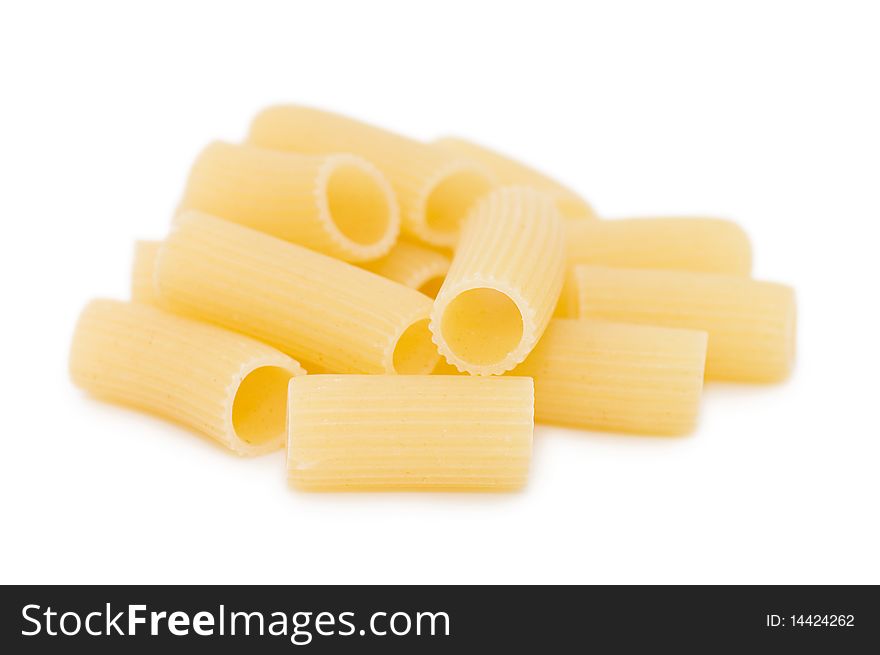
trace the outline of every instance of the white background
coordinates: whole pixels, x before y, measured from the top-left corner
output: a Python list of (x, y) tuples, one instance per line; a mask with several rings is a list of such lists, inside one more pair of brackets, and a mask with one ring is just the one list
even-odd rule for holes
[[(2, 222), (2, 422), (0, 582), (187, 582), (322, 583), (327, 582), (880, 583), (878, 527), (880, 408), (880, 15), (872, 2), (485, 3), (445, 1), (436, 3), (337, 2), (145, 3), (4, 3), (0, 15), (0, 218)], [(755, 241), (757, 277), (793, 283), (799, 296), (799, 360), (791, 381), (771, 388), (710, 384), (697, 433), (682, 439), (630, 437), (540, 427), (536, 432), (532, 479), (526, 491), (514, 495), (426, 494), (306, 495), (287, 488), (282, 454), (243, 461), (173, 425), (91, 400), (68, 383), (65, 359), (78, 310), (94, 296), (126, 297), (133, 240), (163, 235), (195, 153), (212, 138), (240, 139), (256, 110), (278, 101), (301, 102), (348, 113), (421, 138), (457, 133), (520, 156), (584, 192), (603, 216), (705, 214), (740, 220)]]

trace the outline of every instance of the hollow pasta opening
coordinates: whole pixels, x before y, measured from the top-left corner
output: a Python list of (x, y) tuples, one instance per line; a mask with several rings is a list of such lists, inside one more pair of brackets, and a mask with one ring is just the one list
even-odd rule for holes
[(288, 384), (292, 374), (283, 368), (272, 366), (265, 366), (254, 369), (242, 380), (238, 388), (233, 402), (232, 415), (233, 430), (240, 439), (250, 444), (259, 445), (278, 438), (283, 435), (286, 429), (286, 412)]
[(343, 235), (352, 241), (362, 245), (372, 245), (382, 240), (388, 232), (392, 219), (392, 212), (384, 189), (370, 173), (353, 164), (343, 164), (334, 169), (327, 180), (325, 192), (331, 219)]
[(409, 375), (430, 374), (435, 366), (439, 356), (436, 347), (432, 341), (428, 319), (423, 319), (412, 324), (405, 330), (396, 343), (393, 355), (393, 364), (395, 373)]
[(419, 287), (418, 291), (432, 298), (436, 298), (437, 294), (442, 286), (445, 276), (440, 275), (430, 278)]
[(481, 174), (471, 171), (459, 171), (444, 178), (433, 188), (427, 198), (425, 219), (427, 226), (439, 232), (457, 233), (464, 218), (476, 200), (490, 190), (491, 186), (487, 179)]
[(490, 365), (501, 361), (518, 346), (522, 339), (524, 328), (521, 312), (513, 300), (506, 294), (491, 288), (475, 288), (457, 295), (444, 310), (441, 322), (442, 336), (450, 350), (459, 358), (472, 365)]

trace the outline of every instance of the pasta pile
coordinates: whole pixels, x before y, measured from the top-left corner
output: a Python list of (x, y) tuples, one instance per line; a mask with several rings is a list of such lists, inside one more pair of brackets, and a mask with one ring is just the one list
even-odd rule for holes
[(97, 397), (163, 416), (210, 438), (240, 455), (255, 455), (287, 447), (288, 481), (303, 490), (514, 490), (526, 484), (535, 422), (598, 430), (659, 435), (686, 435), (696, 424), (704, 380), (762, 383), (783, 381), (790, 373), (795, 354), (796, 306), (792, 287), (753, 279), (750, 239), (734, 222), (710, 218), (601, 219), (578, 193), (513, 159), (459, 138), (420, 142), (345, 117), (306, 107), (278, 106), (256, 115), (244, 144), (212, 142), (196, 158), (169, 232), (163, 240), (136, 242), (130, 301), (92, 300), (81, 313), (73, 338), (69, 366), (74, 383)]

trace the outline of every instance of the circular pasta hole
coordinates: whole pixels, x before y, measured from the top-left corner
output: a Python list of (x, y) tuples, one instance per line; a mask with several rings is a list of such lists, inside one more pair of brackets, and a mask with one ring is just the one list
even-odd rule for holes
[(481, 174), (470, 171), (460, 171), (443, 178), (431, 191), (427, 198), (425, 219), (428, 226), (438, 232), (451, 233), (457, 233), (464, 218), (471, 207), (478, 198), (490, 190), (490, 185), (487, 179)]
[(440, 275), (430, 278), (419, 287), (418, 291), (432, 298), (436, 298), (437, 294), (442, 286), (445, 276)]
[(353, 164), (343, 164), (334, 169), (328, 177), (325, 190), (330, 217), (341, 233), (350, 240), (362, 245), (371, 245), (382, 240), (389, 230), (392, 218), (392, 212), (384, 189), (370, 173)]
[(290, 372), (280, 367), (265, 366), (254, 369), (240, 383), (233, 402), (232, 415), (233, 428), (238, 438), (250, 444), (259, 445), (278, 438), (283, 435), (286, 429), (286, 413), (288, 386), (289, 381), (292, 376)]
[(405, 330), (396, 343), (393, 355), (393, 365), (396, 373), (414, 375), (431, 373), (438, 359), (436, 347), (432, 341), (428, 319), (423, 319), (412, 324)]
[(480, 365), (490, 365), (501, 361), (516, 348), (522, 339), (524, 327), (521, 312), (513, 300), (507, 295), (495, 289), (487, 288), (475, 288), (457, 295), (444, 310), (441, 322), (442, 337), (455, 355), (469, 364)]

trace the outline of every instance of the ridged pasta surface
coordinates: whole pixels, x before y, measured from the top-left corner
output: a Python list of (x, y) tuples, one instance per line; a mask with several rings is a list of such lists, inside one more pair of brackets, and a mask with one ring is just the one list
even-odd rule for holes
[(426, 325), (432, 301), (421, 293), (341, 261), (218, 218), (196, 212), (181, 214), (159, 252), (156, 277), (161, 298), (174, 311), (246, 334), (274, 346), (304, 362), (307, 369), (313, 363), (323, 371), (342, 373), (410, 373), (431, 372), (438, 358)]
[(191, 209), (214, 215), (348, 261), (367, 261), (387, 254), (399, 233), (399, 213), (396, 199), (386, 179), (372, 164), (361, 158), (346, 154), (308, 155), (281, 152), (245, 145), (214, 142), (202, 151), (193, 165), (179, 211)]
[(431, 330), (440, 353), (459, 370), (481, 375), (500, 374), (512, 368), (526, 357), (541, 336), (552, 314), (561, 290), (565, 266), (564, 249), (564, 224), (549, 195), (527, 187), (504, 187), (491, 192), (476, 205), (467, 219), (448, 274), (438, 294), (432, 311)]
[(94, 300), (82, 311), (74, 336), (69, 360), (70, 374), (75, 384), (100, 398), (146, 411), (183, 424), (221, 443), (238, 454), (252, 455), (280, 448), (284, 442), (287, 383), (291, 377), (305, 373), (296, 361), (272, 348), (247, 337), (164, 312), (149, 305), (108, 300)]
[(755, 280), (746, 277), (706, 273), (577, 266), (574, 271), (579, 317), (703, 330), (709, 334), (706, 368), (707, 379), (753, 382), (770, 382), (782, 380), (789, 374), (794, 360), (796, 333), (796, 305), (793, 289), (785, 285)]
[(431, 297), (435, 297), (450, 266), (450, 258), (431, 248), (400, 239), (387, 255), (377, 260), (361, 264), (362, 268), (404, 285), (418, 290)]
[(489, 190), (494, 184), (494, 178), (486, 168), (438, 148), (347, 117), (307, 107), (293, 106), (276, 106), (261, 112), (252, 123), (248, 139), (251, 144), (267, 148), (310, 154), (323, 154), (333, 152), (349, 152), (365, 158), (375, 164), (391, 183), (400, 204), (402, 227), (407, 233), (432, 245), (451, 246), (455, 244), (460, 224), (473, 202)]
[(319, 375), (299, 378), (290, 385), (289, 418), (288, 471), (290, 482), (298, 488), (313, 490), (513, 490), (525, 484), (531, 455), (533, 424), (533, 383), (529, 377), (480, 378), (465, 376), (351, 376)]
[(739, 226), (728, 220), (706, 218), (637, 218), (567, 223), (567, 250), (569, 265), (583, 264), (616, 267), (683, 270), (748, 276), (751, 271), (752, 256), (749, 238)]
[(549, 193), (553, 196), (558, 210), (563, 217), (573, 219), (595, 219), (597, 215), (589, 203), (572, 190), (546, 175), (508, 156), (472, 142), (460, 138), (446, 137), (433, 142), (435, 146), (466, 159), (480, 163), (493, 172), (499, 184), (506, 185), (520, 185), (531, 186)]
[(534, 377), (536, 421), (599, 430), (664, 435), (679, 435), (691, 431), (695, 425), (702, 391), (707, 342), (706, 332), (582, 319), (554, 319), (550, 323), (537, 347), (512, 374)]

